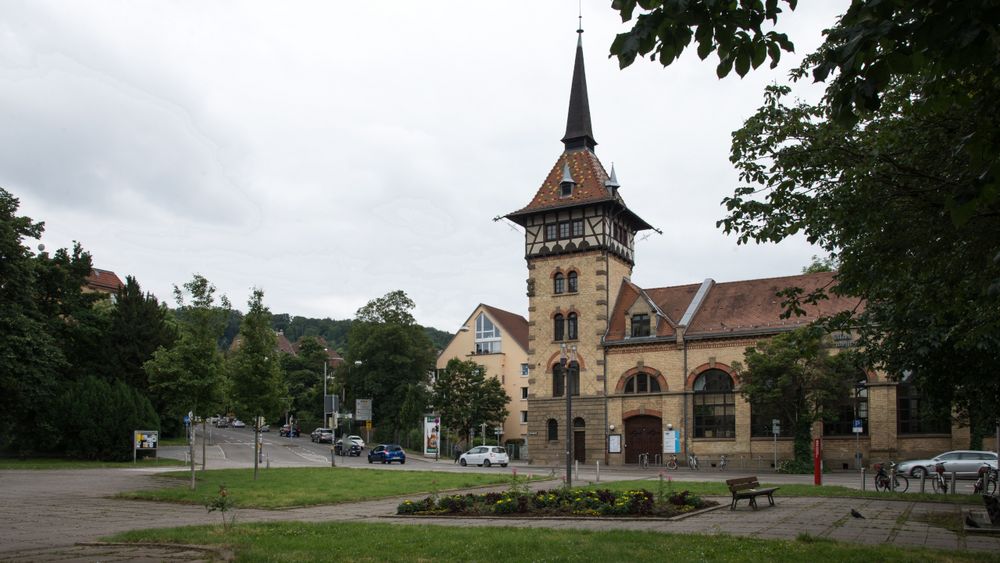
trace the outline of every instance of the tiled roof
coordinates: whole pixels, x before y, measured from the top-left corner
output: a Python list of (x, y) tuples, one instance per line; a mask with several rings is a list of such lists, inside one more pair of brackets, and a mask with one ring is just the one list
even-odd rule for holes
[(523, 316), (481, 303), (481, 306), (493, 319), (497, 323), (525, 350), (528, 350), (528, 322)]
[(121, 280), (114, 272), (95, 268), (86, 278), (86, 287), (92, 290), (107, 293), (115, 293), (125, 285)]
[[(815, 305), (803, 305), (806, 315), (781, 319), (783, 298), (776, 295), (778, 291), (791, 287), (801, 287), (806, 294), (818, 288), (828, 288), (833, 285), (835, 273), (826, 272), (782, 277), (718, 283), (712, 285), (685, 331), (685, 338), (708, 338), (733, 336), (741, 334), (780, 331), (803, 326), (823, 316), (859, 306), (859, 299), (832, 295)], [(676, 323), (690, 306), (702, 284), (687, 285), (649, 289), (644, 291), (670, 320)], [(625, 331), (625, 313), (641, 295), (641, 290), (629, 282), (625, 282), (620, 290), (607, 337), (608, 341), (624, 340)], [(657, 336), (671, 336), (673, 331), (665, 331), (661, 321)]]
[[(560, 156), (538, 190), (530, 203), (522, 209), (509, 215), (513, 216), (543, 210), (552, 209), (602, 201), (611, 201), (615, 199), (604, 183), (610, 178), (594, 152), (584, 149), (566, 151)], [(570, 173), (576, 184), (571, 195), (566, 197), (561, 196), (561, 183), (565, 164), (569, 165)]]

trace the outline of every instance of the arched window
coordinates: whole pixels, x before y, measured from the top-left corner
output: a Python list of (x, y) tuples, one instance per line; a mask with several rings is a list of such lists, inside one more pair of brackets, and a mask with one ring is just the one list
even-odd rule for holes
[(576, 313), (569, 313), (567, 317), (567, 327), (566, 325), (567, 339), (570, 340), (578, 340), (578, 317)]
[(561, 294), (565, 292), (565, 276), (561, 273), (556, 273), (553, 279), (554, 283), (554, 294)]
[[(553, 397), (559, 397), (563, 396), (566, 384), (565, 378), (562, 367), (560, 363), (555, 363), (552, 368), (553, 386)], [(580, 394), (579, 371), (579, 363), (575, 361), (569, 363), (567, 367), (569, 374), (569, 384), (572, 395), (576, 396)]]
[(868, 398), (867, 377), (861, 373), (858, 381), (847, 395), (843, 397), (837, 403), (829, 417), (824, 417), (824, 436), (854, 436), (853, 425), (855, 419), (860, 419), (862, 423), (862, 435), (868, 435), (869, 430), (868, 417)]
[(564, 378), (561, 365), (557, 363), (552, 366), (552, 397), (562, 397), (564, 392)]
[(636, 394), (657, 393), (661, 392), (661, 387), (658, 380), (655, 376), (645, 373), (638, 373), (628, 378), (624, 386), (623, 393), (628, 394)]
[(698, 376), (693, 385), (694, 417), (694, 438), (735, 438), (735, 395), (732, 377), (724, 371), (717, 369), (710, 369)]
[(585, 428), (585, 420), (581, 417), (576, 417), (573, 421), (573, 425), (574, 429), (580, 429)]
[(562, 314), (558, 314), (553, 318), (554, 324), (554, 340), (559, 341), (564, 340), (564, 317)]
[(554, 419), (549, 419), (547, 422), (547, 440), (553, 441), (558, 440), (558, 422)]
[(574, 271), (569, 272), (567, 277), (568, 287), (568, 292), (572, 293), (576, 293), (578, 290), (578, 274)]

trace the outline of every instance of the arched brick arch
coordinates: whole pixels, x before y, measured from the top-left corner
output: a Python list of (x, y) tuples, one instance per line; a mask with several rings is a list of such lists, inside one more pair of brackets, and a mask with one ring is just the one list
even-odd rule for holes
[(561, 274), (566, 275), (567, 272), (562, 269), (562, 268), (558, 266), (552, 270), (549, 275), (550, 279), (554, 279), (554, 278), (557, 274)]
[(657, 417), (662, 419), (662, 411), (654, 409), (644, 408), (635, 409), (623, 412), (622, 416), (622, 420), (624, 420), (638, 416), (652, 416)]
[[(545, 365), (545, 369), (546, 373), (551, 374), (553, 365), (559, 363), (560, 352), (556, 352), (550, 356)], [(578, 362), (580, 368), (580, 372), (583, 373), (587, 370), (585, 362), (578, 349), (576, 361)], [(568, 350), (566, 354), (569, 354)]]
[(653, 368), (645, 367), (641, 368), (635, 367), (621, 375), (616, 385), (614, 393), (617, 394), (621, 394), (628, 379), (633, 376), (641, 372), (646, 373), (656, 378), (660, 386), (662, 392), (668, 391), (667, 381), (660, 371)]
[(732, 367), (726, 364), (718, 362), (711, 363), (706, 363), (696, 367), (690, 371), (685, 383), (685, 390), (693, 390), (693, 384), (697, 377), (706, 371), (713, 369), (720, 370), (730, 375), (734, 383), (734, 387), (740, 383), (738, 375)]

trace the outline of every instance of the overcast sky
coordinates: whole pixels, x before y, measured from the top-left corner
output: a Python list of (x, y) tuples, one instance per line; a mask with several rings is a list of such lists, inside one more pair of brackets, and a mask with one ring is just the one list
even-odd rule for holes
[[(0, 185), (22, 200), (20, 213), (47, 223), (42, 241), (50, 251), (80, 241), (97, 267), (136, 277), (144, 289), (169, 302), (172, 288), (200, 272), (244, 311), (251, 287), (261, 287), (271, 312), (348, 319), (369, 300), (401, 288), (417, 303), (417, 322), (451, 332), (456, 330), (479, 302), (527, 316), (522, 231), (492, 218), (526, 206), (561, 153), (576, 40), (578, 1), (316, 2), (183, 1), (173, 2), (0, 0)], [(614, 35), (625, 28), (607, 0), (583, 1), (584, 52), (597, 154), (608, 169), (614, 163), (627, 206), (664, 233), (638, 239), (633, 281), (646, 288), (701, 282), (706, 277), (727, 281), (797, 274), (817, 251), (801, 240), (766, 246), (741, 246), (714, 226), (724, 214), (719, 202), (739, 184), (728, 158), (730, 135), (761, 104), (764, 85), (785, 79), (791, 66), (817, 46), (848, 0), (804, 2), (781, 23), (797, 48), (775, 71), (763, 67), (745, 78), (716, 79), (714, 55), (702, 63), (692, 50), (668, 69), (643, 59), (624, 71), (607, 54)]]

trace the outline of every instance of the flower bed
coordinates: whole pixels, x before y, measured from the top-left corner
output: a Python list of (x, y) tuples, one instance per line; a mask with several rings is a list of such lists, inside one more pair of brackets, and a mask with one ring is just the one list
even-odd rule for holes
[(562, 488), (530, 492), (515, 490), (482, 494), (449, 495), (436, 498), (429, 497), (416, 501), (406, 500), (398, 506), (396, 514), (434, 516), (446, 515), (467, 516), (564, 516), (609, 517), (624, 516), (671, 517), (698, 509), (718, 505), (713, 501), (706, 501), (685, 491), (657, 496), (645, 489), (622, 491), (574, 489)]

